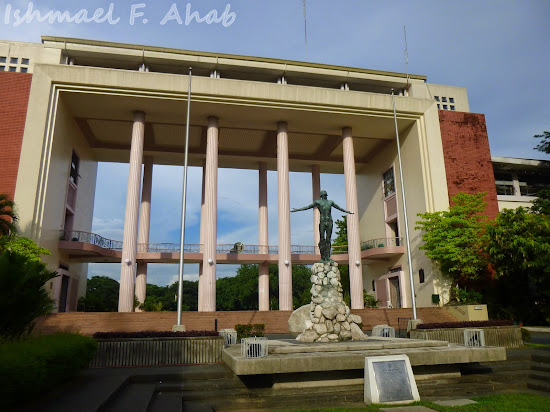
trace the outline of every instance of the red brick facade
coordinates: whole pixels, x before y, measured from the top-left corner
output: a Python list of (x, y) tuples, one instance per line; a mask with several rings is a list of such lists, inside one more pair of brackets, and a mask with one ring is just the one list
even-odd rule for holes
[(0, 90), (2, 97), (2, 103), (0, 106), (0, 160), (2, 172), (0, 174), (0, 193), (8, 195), (11, 200), (14, 197), (22, 142), (27, 112), (28, 102), (32, 78), (32, 74), (5, 72), (0, 72)]
[(449, 196), (450, 198), (460, 192), (472, 194), (480, 192), (487, 192), (485, 199), (488, 203), (486, 213), (490, 219), (494, 219), (498, 212), (498, 203), (485, 119), (484, 114), (469, 113), (441, 110), (439, 112), (440, 125)]

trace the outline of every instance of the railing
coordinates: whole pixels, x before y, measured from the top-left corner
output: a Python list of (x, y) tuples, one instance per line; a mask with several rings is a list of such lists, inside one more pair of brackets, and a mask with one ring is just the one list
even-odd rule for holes
[(366, 241), (361, 242), (361, 251), (380, 247), (389, 247), (404, 246), (404, 241), (402, 237), (395, 238), (383, 238), (373, 239)]
[[(80, 231), (60, 231), (60, 240), (69, 241), (73, 241), (92, 244), (103, 248), (117, 251), (122, 249), (123, 242), (105, 238), (97, 234)], [(235, 244), (219, 244), (216, 248), (216, 253), (268, 254), (278, 255), (278, 246), (270, 246)], [(143, 244), (139, 243), (137, 250), (140, 253), (180, 253), (180, 243), (153, 243)], [(365, 250), (379, 247), (400, 246), (404, 244), (403, 238), (379, 238), (361, 242), (361, 250)], [(291, 254), (316, 254), (316, 247), (308, 245), (291, 245)], [(203, 253), (203, 245), (199, 244), (184, 244), (184, 253)], [(332, 254), (347, 254), (348, 249), (347, 245), (332, 246)]]
[(79, 231), (61, 231), (60, 240), (68, 241), (72, 241), (92, 244), (106, 249), (115, 250), (122, 250), (123, 242), (121, 241), (117, 241), (105, 238), (97, 234), (87, 232)]

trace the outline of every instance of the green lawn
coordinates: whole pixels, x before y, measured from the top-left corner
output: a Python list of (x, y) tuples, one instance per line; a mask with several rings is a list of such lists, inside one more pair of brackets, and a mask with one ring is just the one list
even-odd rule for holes
[[(510, 412), (546, 412), (550, 411), (550, 397), (546, 397), (532, 394), (505, 394), (503, 395), (496, 395), (474, 398), (472, 399), (479, 403), (470, 405), (455, 407), (440, 406), (429, 402), (416, 402), (410, 405), (420, 405), (442, 412), (483, 412), (487, 411)], [(340, 408), (318, 409), (318, 411), (329, 412), (346, 412), (350, 411), (359, 412), (376, 412), (382, 410), (379, 408), (387, 408), (392, 406), (384, 405), (371, 405), (361, 408)], [(301, 410), (294, 411), (295, 412), (306, 412)]]

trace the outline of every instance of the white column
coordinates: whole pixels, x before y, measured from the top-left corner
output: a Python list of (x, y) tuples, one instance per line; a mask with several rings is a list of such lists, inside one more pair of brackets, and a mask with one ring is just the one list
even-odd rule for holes
[[(150, 220), (151, 202), (152, 183), (153, 163), (153, 158), (150, 156), (144, 156), (144, 171), (139, 223), (138, 245), (142, 244), (145, 245), (149, 243)], [(135, 291), (136, 296), (140, 304), (144, 302), (146, 297), (147, 266), (147, 262), (137, 262), (137, 273)], [(135, 311), (141, 311), (138, 307)]]
[[(316, 164), (312, 166), (312, 200), (314, 201), (320, 199), (320, 166)], [(320, 222), (320, 213), (318, 209), (314, 207), (313, 211), (314, 243), (316, 253), (319, 254), (320, 252), (318, 245), (320, 240), (319, 226)]]
[(203, 311), (211, 312), (216, 310), (216, 257), (217, 235), (217, 187), (218, 165), (218, 119), (215, 117), (209, 117), (208, 121), (206, 159), (205, 182), (205, 207), (203, 261), (203, 281), (202, 286), (204, 291), (203, 298)]
[(143, 151), (145, 119), (145, 114), (142, 112), (135, 112), (132, 135), (126, 205), (125, 214), (121, 268), (120, 288), (119, 293), (119, 312), (133, 312), (134, 308), (134, 285), (136, 264), (137, 244), (138, 218), (140, 198), (141, 174)]
[(355, 214), (347, 214), (348, 249), (351, 304), (352, 309), (361, 309), (364, 307), (362, 269), (361, 261), (358, 206), (356, 182), (355, 165), (353, 141), (351, 128), (347, 127), (342, 129), (343, 139), (343, 156), (345, 183), (346, 201), (346, 208)]
[(289, 176), (288, 137), (286, 122), (278, 122), (277, 139), (277, 160), (278, 182), (278, 225), (279, 245), (278, 249), (279, 285), (279, 310), (293, 310), (292, 293), (292, 276), (291, 253), (290, 224)]
[[(204, 159), (202, 169), (202, 185), (201, 204), (200, 227), (200, 243), (204, 258), (204, 241), (205, 219), (205, 180), (206, 166), (206, 162)], [(204, 287), (203, 265), (202, 261), (199, 265), (199, 272), (198, 295), (198, 311), (203, 311), (204, 299), (205, 288)]]
[[(259, 165), (259, 243), (259, 254), (268, 253), (268, 216), (267, 193), (267, 166), (265, 162), (260, 162)], [(266, 263), (259, 263), (259, 286), (258, 290), (259, 304), (259, 311), (269, 311), (269, 265)]]

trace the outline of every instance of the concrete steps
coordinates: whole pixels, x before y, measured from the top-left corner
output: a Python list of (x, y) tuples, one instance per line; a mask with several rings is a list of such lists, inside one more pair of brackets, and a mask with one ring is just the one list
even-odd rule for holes
[(546, 351), (538, 350), (532, 353), (531, 357), (532, 361), (526, 387), (533, 389), (550, 392), (550, 352)]

